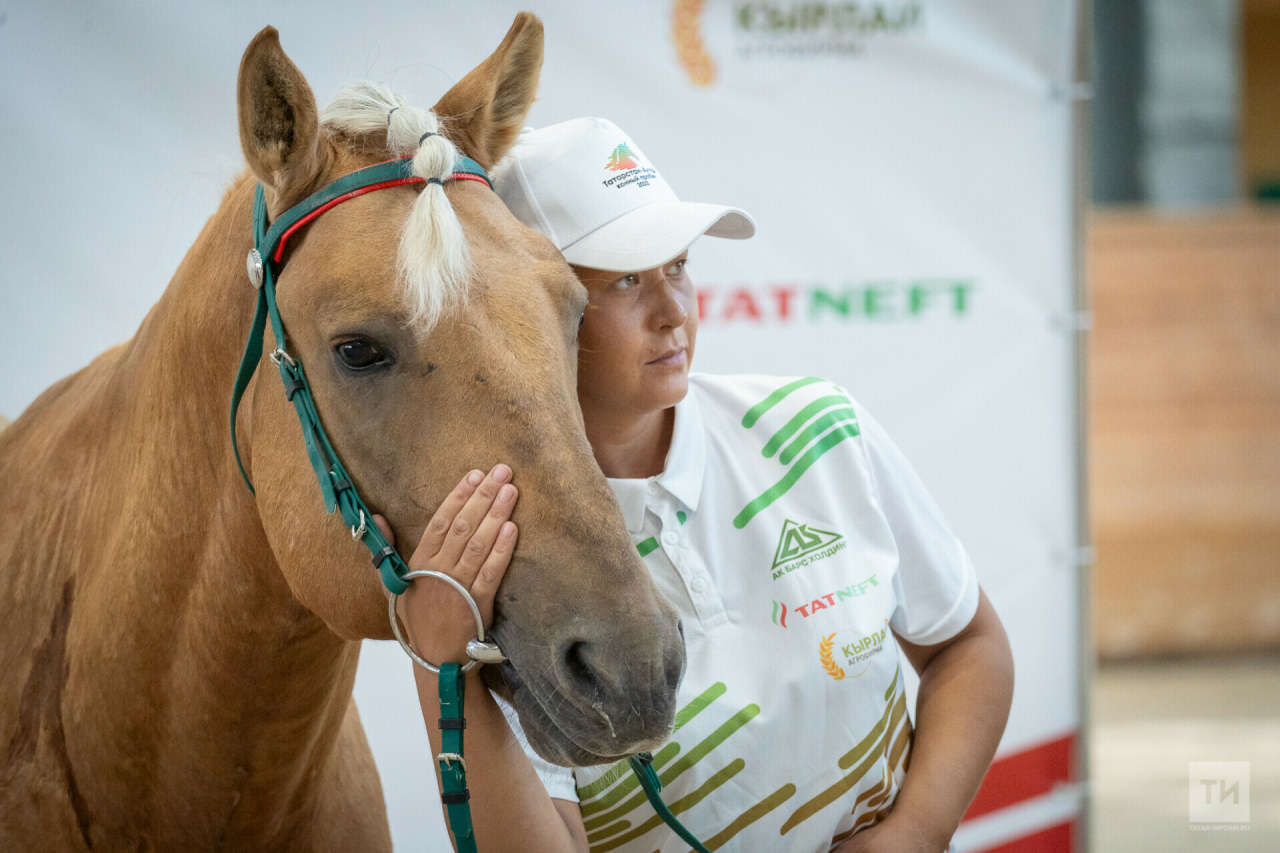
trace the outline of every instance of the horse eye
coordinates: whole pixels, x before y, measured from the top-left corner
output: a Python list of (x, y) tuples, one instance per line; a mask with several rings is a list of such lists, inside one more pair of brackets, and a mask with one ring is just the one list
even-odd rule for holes
[(585, 321), (585, 308), (580, 315), (579, 324), (579, 328), (581, 328)]
[(366, 369), (385, 362), (386, 360), (382, 353), (370, 342), (362, 339), (353, 339), (338, 344), (336, 350), (339, 357), (346, 367), (356, 370)]

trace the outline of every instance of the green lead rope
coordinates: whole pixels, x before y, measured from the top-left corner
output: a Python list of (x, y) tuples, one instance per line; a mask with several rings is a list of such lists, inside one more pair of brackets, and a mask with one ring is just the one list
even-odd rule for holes
[(441, 714), (438, 725), (441, 730), (441, 751), (438, 757), (442, 787), (441, 800), (446, 808), (450, 828), (453, 833), (458, 853), (477, 853), (474, 831), (469, 807), (469, 792), (466, 786), (466, 774), (463, 750), (465, 676), (456, 662), (441, 664), (438, 679)]
[(629, 760), (632, 769), (653, 809), (672, 830), (698, 853), (711, 853), (708, 849), (698, 841), (694, 835), (682, 825), (661, 799), (660, 794), (662, 787), (661, 781), (652, 767), (652, 755), (646, 752), (631, 756)]
[[(454, 837), (457, 853), (477, 853), (473, 824), (471, 820), (463, 750), (465, 677), (458, 664), (453, 662), (440, 665), (438, 684), (441, 715), (438, 724), (441, 731), (441, 751), (438, 757), (442, 791), (441, 800), (446, 809), (450, 828)], [(675, 817), (660, 797), (662, 783), (652, 767), (651, 753), (641, 753), (629, 758), (630, 765), (651, 805), (666, 824), (698, 853), (711, 853)]]

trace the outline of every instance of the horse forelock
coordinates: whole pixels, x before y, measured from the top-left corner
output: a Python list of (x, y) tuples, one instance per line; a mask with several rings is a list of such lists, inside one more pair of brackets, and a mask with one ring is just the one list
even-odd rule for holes
[[(400, 238), (398, 266), (411, 327), (424, 334), (449, 311), (466, 300), (471, 272), (471, 257), (464, 231), (441, 185), (428, 182), (412, 206)], [(370, 81), (363, 81), (344, 88), (321, 114), (321, 121), (330, 128), (354, 137), (386, 132), (386, 149), (391, 156), (403, 156), (413, 153), (413, 174), (424, 179), (447, 179), (453, 170), (459, 151), (443, 133), (440, 119), (432, 112), (409, 104), (386, 86)]]

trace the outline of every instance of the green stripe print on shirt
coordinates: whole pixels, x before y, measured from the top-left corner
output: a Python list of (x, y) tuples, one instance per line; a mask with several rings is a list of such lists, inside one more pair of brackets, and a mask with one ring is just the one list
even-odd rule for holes
[[(841, 771), (851, 771), (834, 784), (824, 789), (797, 807), (783, 824), (779, 832), (783, 835), (838, 800), (876, 769), (878, 764), (892, 765), (903, 749), (911, 734), (910, 723), (906, 716), (907, 706), (905, 690), (900, 678), (900, 665), (884, 695), (886, 705), (881, 718), (858, 744), (838, 758), (837, 765)], [(860, 803), (855, 803), (854, 812)]]
[[(660, 817), (653, 813), (626, 760), (611, 766), (601, 777), (577, 788), (591, 853), (607, 853), (665, 826)], [(727, 718), (684, 753), (679, 742), (671, 741), (654, 754), (653, 766), (665, 788), (706, 759), (715, 763), (718, 758), (707, 756), (760, 713), (760, 707), (753, 703), (736, 710), (731, 707), (719, 713), (731, 712)], [(724, 762), (694, 790), (667, 804), (672, 813), (678, 815), (693, 808), (747, 767), (742, 757), (724, 757), (717, 761)], [(750, 805), (727, 827), (713, 838), (720, 843), (709, 848), (715, 849), (772, 810), (794, 794), (796, 786), (788, 784), (760, 802)], [(726, 692), (725, 683), (716, 682), (678, 711), (675, 718), (675, 732), (712, 707)], [(636, 823), (636, 809), (642, 809)]]
[[(852, 402), (842, 391), (832, 386), (835, 392), (815, 398), (801, 408), (767, 440), (761, 452), (765, 459), (775, 458), (786, 469), (779, 480), (762, 494), (749, 502), (733, 519), (734, 528), (742, 529), (759, 513), (788, 492), (804, 474), (811, 467), (828, 451), (846, 439), (860, 435)], [(806, 377), (784, 385), (750, 408), (742, 419), (742, 427), (752, 429), (764, 415), (795, 392), (810, 385), (826, 381), (816, 377)]]

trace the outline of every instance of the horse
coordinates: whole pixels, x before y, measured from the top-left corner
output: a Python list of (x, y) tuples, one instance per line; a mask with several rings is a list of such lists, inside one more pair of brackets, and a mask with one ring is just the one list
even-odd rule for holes
[[(384, 851), (392, 848), (378, 776), (351, 696), (361, 639), (392, 637), (378, 574), (344, 525), (325, 511), (295, 415), (269, 364), (259, 370), (244, 396), (236, 438), (257, 497), (241, 482), (226, 409), (257, 296), (245, 273), (254, 189), (261, 183), (271, 219), (342, 174), (412, 153), (415, 174), (444, 177), (459, 152), (491, 169), (513, 144), (536, 94), (543, 53), (542, 23), (522, 12), (498, 48), (426, 111), (369, 82), (348, 89), (324, 113), (270, 26), (247, 45), (236, 82), (239, 131), (247, 168), (232, 184), (134, 336), (52, 386), (0, 434), (0, 515), (6, 526), (0, 553), (0, 849), (65, 851), (247, 850)], [(552, 243), (519, 224), (485, 184), (459, 180), (382, 188), (334, 207), (291, 238), (277, 290), (288, 341), (266, 341), (305, 362), (323, 425), (366, 503), (387, 519), (399, 543), (416, 543), (442, 499), (468, 470), (507, 461), (516, 473), (520, 543), (498, 595), (491, 634), (509, 659), (482, 669), (483, 683), (514, 706), (536, 750), (562, 765), (600, 764), (662, 742), (671, 730), (684, 650), (675, 609), (658, 592), (630, 541), (619, 508), (589, 449), (576, 399), (576, 337), (586, 293)]]

